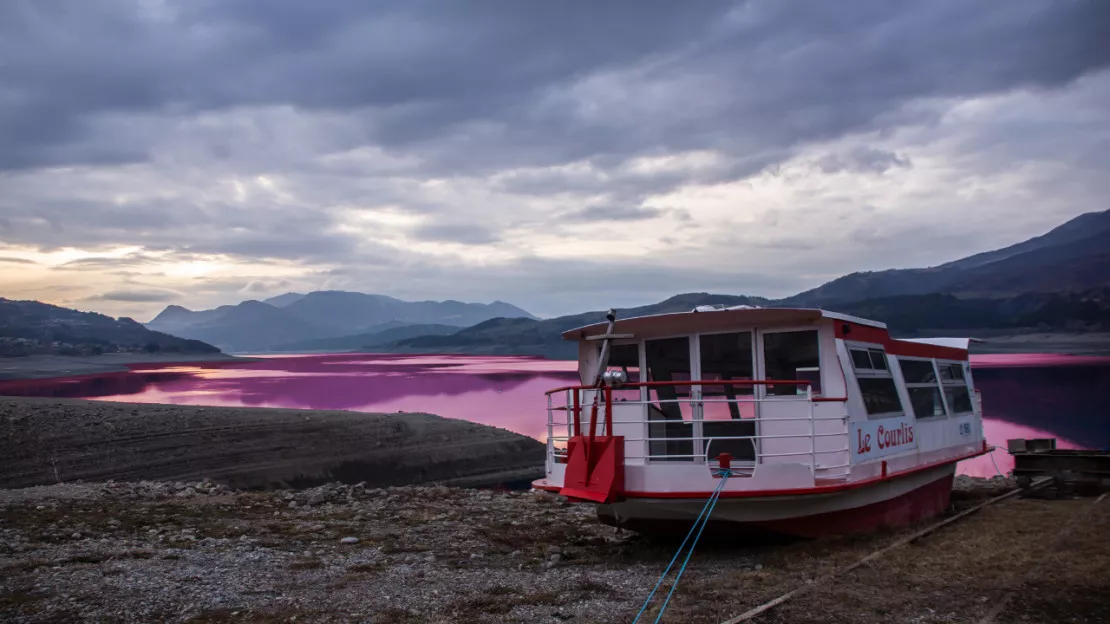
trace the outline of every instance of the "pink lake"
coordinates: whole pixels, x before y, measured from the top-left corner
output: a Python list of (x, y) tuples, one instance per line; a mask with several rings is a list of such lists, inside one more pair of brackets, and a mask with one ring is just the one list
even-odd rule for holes
[[(0, 394), (23, 396), (51, 396), (116, 401), (225, 406), (248, 406), (347, 410), (371, 412), (426, 412), (504, 428), (542, 440), (546, 436), (545, 391), (575, 381), (575, 362), (509, 356), (336, 354), (296, 356), (268, 356), (258, 361), (197, 365), (144, 366), (131, 372), (66, 379), (0, 382)], [(1056, 437), (1060, 448), (1106, 448), (1110, 443), (1110, 358), (1080, 358), (1039, 354), (972, 356), (976, 384), (982, 392), (985, 432), (990, 443), (1003, 447), (991, 455), (960, 463), (962, 473), (987, 477), (1011, 469), (1014, 464), (1004, 449), (1007, 438)]]

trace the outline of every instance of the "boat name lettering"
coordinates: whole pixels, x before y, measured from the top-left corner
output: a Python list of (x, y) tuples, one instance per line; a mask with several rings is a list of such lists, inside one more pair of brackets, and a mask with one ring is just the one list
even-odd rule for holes
[(855, 447), (853, 454), (854, 461), (862, 461), (911, 450), (917, 446), (915, 426), (914, 420), (910, 417), (901, 417), (863, 421), (852, 424)]

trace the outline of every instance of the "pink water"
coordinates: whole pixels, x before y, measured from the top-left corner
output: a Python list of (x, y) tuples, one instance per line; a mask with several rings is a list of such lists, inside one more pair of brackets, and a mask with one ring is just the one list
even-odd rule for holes
[[(575, 363), (526, 357), (414, 355), (337, 354), (270, 357), (254, 362), (147, 367), (127, 373), (29, 382), (0, 382), (0, 394), (69, 397), (114, 401), (226, 406), (256, 406), (384, 412), (426, 412), (500, 427), (543, 440), (546, 434), (546, 390), (575, 382)], [(982, 391), (987, 441), (1004, 448), (1007, 438), (1056, 437), (1059, 448), (1104, 448), (1110, 441), (1110, 359), (1039, 355), (972, 356), (977, 387)], [(988, 477), (1013, 467), (1007, 452), (997, 449), (992, 455), (960, 463), (962, 473)]]

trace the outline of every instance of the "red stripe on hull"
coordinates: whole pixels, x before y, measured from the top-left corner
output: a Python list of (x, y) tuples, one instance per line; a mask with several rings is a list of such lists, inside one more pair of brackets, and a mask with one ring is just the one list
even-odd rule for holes
[[(872, 532), (878, 529), (900, 527), (923, 521), (943, 513), (948, 508), (953, 482), (953, 475), (950, 474), (909, 492), (889, 499), (855, 508), (800, 517), (762, 522), (711, 521), (705, 531), (718, 536), (742, 537), (744, 533), (764, 534), (768, 533), (809, 538)], [(637, 532), (660, 535), (682, 534), (689, 530), (691, 521), (645, 519), (630, 519), (620, 523), (620, 527)], [(604, 524), (618, 526), (613, 516), (598, 515)]]

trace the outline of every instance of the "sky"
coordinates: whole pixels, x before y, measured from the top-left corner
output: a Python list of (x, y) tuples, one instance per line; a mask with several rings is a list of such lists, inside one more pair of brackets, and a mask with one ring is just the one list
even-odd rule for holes
[(200, 309), (293, 291), (354, 290), (417, 300), (509, 301), (542, 316), (650, 303), (684, 291), (787, 297), (849, 272), (934, 265), (1036, 236), (1082, 213), (1110, 209), (1110, 5), (1105, 0), (916, 0), (588, 1), (450, 0), (3, 0), (0, 4), (0, 295), (148, 320), (169, 303)]

